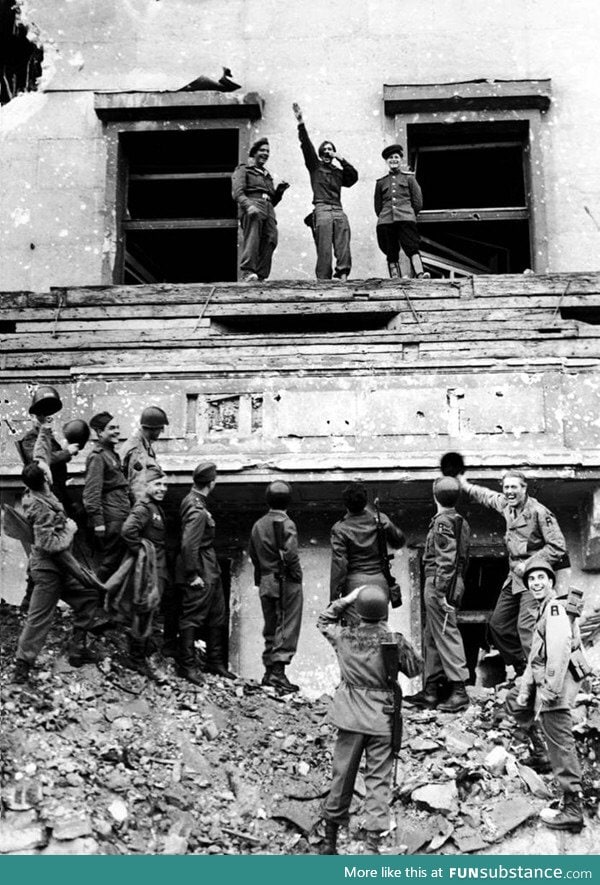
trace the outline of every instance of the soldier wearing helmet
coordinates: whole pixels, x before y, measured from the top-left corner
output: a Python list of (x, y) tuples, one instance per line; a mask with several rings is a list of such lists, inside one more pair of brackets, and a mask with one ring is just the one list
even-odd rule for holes
[[(423, 708), (436, 708), (443, 712), (458, 713), (470, 704), (465, 687), (469, 674), (462, 637), (458, 629), (456, 612), (464, 591), (464, 576), (468, 565), (470, 533), (468, 522), (454, 509), (460, 494), (460, 483), (455, 477), (443, 476), (434, 481), (433, 490), (437, 511), (430, 523), (425, 545), (423, 560), (425, 578), (424, 597), (426, 616), (424, 636), (425, 668), (425, 684), (423, 690), (405, 699), (407, 703)], [(444, 700), (442, 695), (448, 687), (450, 691)]]
[(159, 467), (153, 443), (157, 441), (164, 429), (169, 423), (166, 412), (160, 407), (154, 405), (144, 408), (140, 418), (140, 425), (131, 437), (120, 447), (119, 452), (124, 472), (129, 482), (130, 492), (134, 502), (139, 500), (145, 493), (147, 482), (146, 472), (149, 467)]
[[(389, 828), (389, 807), (391, 799), (391, 778), (393, 763), (391, 710), (393, 701), (387, 678), (381, 644), (383, 640), (397, 639), (398, 661), (402, 660), (400, 642), (405, 643), (404, 638), (391, 632), (386, 622), (388, 614), (388, 591), (374, 584), (356, 588), (343, 598), (334, 600), (318, 618), (317, 627), (334, 648), (339, 664), (341, 680), (336, 690), (327, 718), (339, 730), (334, 752), (331, 786), (322, 810), (325, 821), (325, 839), (320, 854), (337, 854), (337, 833), (340, 825), (347, 823), (356, 778), (363, 752), (366, 758), (364, 777), (366, 790), (365, 809), (366, 848), (368, 853), (379, 853), (380, 833)], [(358, 622), (344, 626), (346, 610), (353, 605), (358, 616)]]
[(254, 568), (254, 580), (259, 592), (264, 621), (263, 637), (264, 641), (263, 663), (265, 668), (262, 684), (285, 692), (298, 691), (298, 686), (290, 682), (285, 673), (285, 667), (289, 665), (296, 652), (301, 627), (303, 602), (302, 587), (302, 573), (298, 553), (298, 538), (296, 525), (286, 512), (291, 500), (291, 487), (287, 482), (275, 481), (267, 487), (266, 499), (270, 510), (253, 525), (249, 547), (249, 552)]

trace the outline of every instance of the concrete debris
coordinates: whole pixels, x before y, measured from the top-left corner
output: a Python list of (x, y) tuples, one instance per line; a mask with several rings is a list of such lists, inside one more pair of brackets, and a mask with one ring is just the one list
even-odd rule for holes
[(46, 829), (42, 825), (38, 824), (27, 826), (23, 828), (0, 821), (0, 854), (4, 854), (21, 853), (29, 850), (38, 848), (45, 845), (47, 840)]
[(453, 782), (428, 784), (413, 791), (411, 798), (417, 806), (431, 811), (449, 814), (457, 811), (458, 801), (458, 792), (456, 783), (452, 781)]
[(517, 765), (519, 775), (531, 793), (538, 798), (545, 799), (550, 799), (552, 794), (548, 787), (540, 776), (529, 766), (522, 764)]
[(53, 818), (47, 819), (47, 824), (52, 830), (52, 835), (55, 840), (70, 840), (92, 835), (92, 828), (91, 821), (88, 815), (83, 812), (78, 814), (70, 814)]
[(508, 754), (505, 748), (502, 746), (496, 745), (486, 756), (484, 762), (485, 768), (492, 774), (496, 776), (502, 775), (505, 771), (508, 758)]
[(88, 837), (83, 838), (77, 838), (72, 841), (60, 841), (55, 839), (51, 839), (47, 847), (40, 853), (43, 855), (97, 855), (101, 853), (99, 844), (94, 838)]

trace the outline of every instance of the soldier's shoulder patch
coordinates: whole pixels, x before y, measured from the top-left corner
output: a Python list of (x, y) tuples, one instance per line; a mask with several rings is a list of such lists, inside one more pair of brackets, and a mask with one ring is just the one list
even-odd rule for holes
[(547, 512), (545, 517), (546, 525), (554, 525), (556, 521), (552, 514), (548, 512)]
[(555, 603), (553, 603), (552, 605), (551, 603), (549, 610), (549, 614), (551, 617), (555, 617), (560, 615), (561, 611), (561, 606)]
[(136, 461), (132, 466), (135, 471), (140, 471), (143, 469), (143, 465), (138, 461)]
[(450, 537), (454, 537), (454, 532), (452, 527), (449, 523), (445, 521), (439, 520), (437, 523), (436, 529), (439, 534), (445, 535)]

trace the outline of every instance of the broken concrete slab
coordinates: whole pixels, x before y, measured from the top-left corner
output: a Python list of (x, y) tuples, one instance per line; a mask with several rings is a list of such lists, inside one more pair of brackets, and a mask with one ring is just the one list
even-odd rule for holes
[(539, 806), (524, 797), (514, 796), (509, 799), (503, 800), (495, 804), (491, 811), (484, 816), (484, 824), (489, 841), (497, 842), (502, 839), (510, 832), (537, 814)]
[(24, 827), (19, 827), (0, 821), (0, 854), (17, 853), (42, 847), (46, 844), (47, 840), (46, 828), (40, 824), (36, 824)]
[(489, 847), (489, 843), (484, 840), (479, 832), (470, 826), (464, 826), (455, 829), (452, 835), (452, 839), (461, 853), (468, 853), (481, 850)]
[(60, 840), (71, 840), (92, 835), (92, 828), (91, 821), (88, 815), (84, 813), (75, 813), (68, 815), (54, 817), (47, 819), (46, 823), (52, 830), (53, 839)]
[(72, 856), (89, 855), (98, 855), (100, 851), (98, 842), (94, 838), (88, 837), (84, 837), (68, 841), (63, 840), (51, 839), (47, 847), (40, 853), (43, 855), (68, 855)]
[(276, 820), (283, 820), (291, 824), (299, 830), (303, 835), (308, 835), (315, 826), (318, 821), (320, 816), (318, 803), (312, 802), (305, 802), (294, 800), (286, 800), (286, 801), (278, 803), (272, 812), (271, 817)]
[(551, 799), (552, 793), (541, 777), (535, 772), (533, 768), (523, 764), (518, 764), (518, 774), (531, 793), (538, 798), (543, 799)]
[(447, 814), (456, 811), (458, 807), (458, 792), (456, 784), (454, 781), (427, 784), (414, 790), (411, 795), (411, 799), (418, 807)]
[(497, 745), (485, 756), (483, 764), (488, 771), (495, 776), (501, 776), (506, 771), (506, 765), (509, 754), (503, 746)]
[(419, 736), (409, 741), (407, 745), (411, 751), (419, 753), (430, 753), (440, 749), (440, 744), (436, 741)]
[(445, 739), (445, 747), (448, 752), (457, 755), (464, 755), (475, 745), (476, 737), (468, 732), (451, 729), (446, 732)]

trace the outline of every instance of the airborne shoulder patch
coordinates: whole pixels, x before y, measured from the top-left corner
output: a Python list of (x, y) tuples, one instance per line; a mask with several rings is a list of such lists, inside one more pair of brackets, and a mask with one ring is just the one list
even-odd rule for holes
[(438, 533), (452, 537), (454, 536), (454, 532), (452, 528), (448, 523), (440, 520), (437, 524), (437, 529)]

